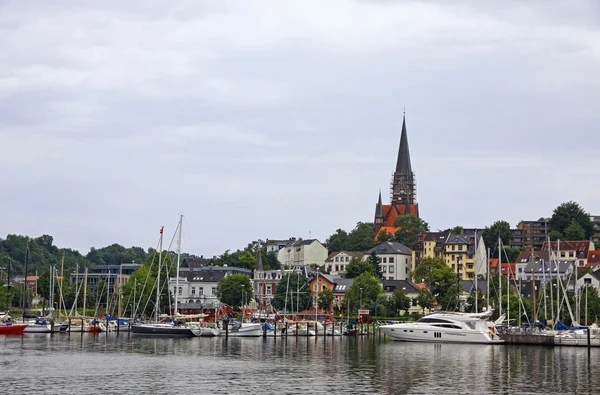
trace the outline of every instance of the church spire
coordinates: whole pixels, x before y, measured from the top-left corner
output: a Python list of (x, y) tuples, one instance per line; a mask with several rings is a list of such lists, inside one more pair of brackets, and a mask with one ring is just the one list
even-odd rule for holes
[(381, 190), (379, 192), (379, 197), (378, 202), (376, 206), (375, 218), (382, 218), (384, 217), (383, 212), (383, 207), (382, 203)]
[(407, 133), (406, 129), (405, 116), (403, 116), (402, 130), (397, 160), (396, 170), (395, 170), (397, 174), (407, 175), (412, 179), (413, 175), (410, 157), (408, 142)]

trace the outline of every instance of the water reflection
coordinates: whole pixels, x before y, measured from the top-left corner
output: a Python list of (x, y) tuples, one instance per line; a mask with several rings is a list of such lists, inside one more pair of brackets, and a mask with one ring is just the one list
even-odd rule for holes
[(0, 337), (0, 376), (5, 387), (18, 392), (40, 390), (40, 380), (50, 393), (74, 393), (100, 386), (107, 393), (149, 392), (156, 393), (212, 393), (359, 393), (382, 394), (415, 393), (594, 393), (600, 386), (600, 376), (593, 374), (592, 368), (600, 359), (600, 350), (580, 348), (558, 348), (387, 342), (376, 337), (300, 338), (194, 338), (166, 339), (132, 336), (123, 334), (87, 334), (27, 335), (16, 337)]

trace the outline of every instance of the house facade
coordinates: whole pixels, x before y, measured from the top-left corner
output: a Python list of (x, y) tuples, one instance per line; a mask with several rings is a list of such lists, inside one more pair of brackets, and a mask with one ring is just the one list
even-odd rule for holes
[(367, 260), (370, 255), (374, 252), (377, 256), (379, 265), (381, 269), (383, 280), (411, 280), (412, 256), (412, 250), (401, 243), (387, 241), (379, 244), (367, 251), (363, 257), (363, 260)]
[(556, 254), (557, 258), (561, 260), (575, 260), (578, 267), (586, 267), (589, 253), (590, 250), (596, 250), (593, 241), (558, 241), (551, 241), (550, 243), (546, 242), (543, 244), (542, 251), (550, 251)]
[(315, 239), (299, 239), (297, 240), (293, 240), (287, 243), (286, 246), (279, 250), (277, 257), (280, 264), (286, 267), (302, 266), (304, 265), (321, 267), (325, 265), (325, 261), (328, 256), (328, 250), (322, 243)]
[(364, 252), (352, 251), (337, 251), (330, 254), (325, 261), (325, 269), (330, 275), (337, 276), (342, 276), (346, 273), (346, 269), (350, 262), (354, 258), (363, 259), (364, 255)]
[(406, 280), (383, 280), (382, 285), (386, 293), (386, 297), (391, 298), (393, 294), (396, 290), (401, 290), (405, 292), (406, 296), (411, 299), (411, 305), (408, 311), (410, 313), (422, 313), (423, 309), (419, 306), (417, 302), (417, 298), (422, 290), (417, 285), (410, 281)]
[(453, 234), (449, 235), (444, 245), (444, 259), (447, 265), (457, 274), (460, 279), (475, 279), (475, 233), (466, 233), (464, 234)]
[(449, 232), (433, 232), (429, 233), (419, 234), (412, 253), (412, 271), (414, 271), (424, 258), (435, 258), (433, 257), (443, 258), (444, 254), (444, 245), (449, 234)]

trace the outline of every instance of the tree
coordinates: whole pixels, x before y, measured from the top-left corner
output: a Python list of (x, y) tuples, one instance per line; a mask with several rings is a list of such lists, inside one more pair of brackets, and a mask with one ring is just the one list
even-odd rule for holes
[(373, 250), (367, 259), (368, 263), (373, 267), (373, 272), (377, 277), (381, 279), (382, 277), (382, 269), (379, 263), (379, 259), (377, 256), (376, 252)]
[(564, 230), (565, 240), (570, 241), (575, 241), (584, 240), (585, 238), (585, 231), (583, 227), (574, 219), (573, 219), (568, 227)]
[(388, 300), (388, 307), (390, 311), (394, 313), (394, 315), (401, 315), (400, 313), (403, 309), (406, 313), (411, 306), (411, 300), (402, 289), (396, 289)]
[(269, 252), (265, 254), (263, 252), (263, 257), (266, 257), (263, 261), (264, 270), (277, 270), (281, 268), (281, 265), (277, 257), (277, 253), (273, 251), (269, 251)]
[(389, 234), (384, 228), (383, 230), (381, 230), (377, 236), (377, 243), (381, 243), (392, 240), (394, 236), (393, 234)]
[(463, 234), (464, 232), (464, 228), (461, 226), (456, 226), (449, 231), (453, 234)]
[(456, 302), (458, 298), (457, 274), (440, 258), (434, 257), (428, 257), (423, 259), (419, 265), (415, 268), (414, 275), (415, 281), (422, 281), (426, 283), (431, 293), (442, 308), (447, 309), (453, 306), (456, 307)]
[(346, 231), (341, 229), (337, 229), (335, 233), (329, 237), (326, 241), (326, 245), (330, 254), (337, 251), (348, 250), (349, 237)]
[(555, 230), (565, 234), (566, 229), (571, 225), (574, 219), (584, 230), (584, 239), (588, 241), (594, 232), (594, 226), (588, 213), (577, 203), (573, 201), (563, 203), (556, 208), (555, 208), (552, 216), (550, 220), (550, 224), (551, 230)]
[(45, 305), (45, 301), (49, 300), (50, 295), (51, 281), (51, 277), (50, 270), (46, 269), (45, 271), (41, 273), (37, 281), (37, 289), (38, 295), (42, 301), (42, 305)]
[(426, 289), (421, 291), (419, 295), (417, 297), (417, 304), (422, 308), (423, 312), (424, 315), (425, 313), (425, 309), (431, 309), (434, 305), (435, 300), (433, 295), (427, 290)]
[(282, 276), (275, 290), (275, 293), (271, 303), (273, 307), (279, 310), (288, 312), (293, 311), (297, 312), (306, 309), (311, 306), (312, 302), (311, 292), (309, 288), (309, 283), (308, 279), (297, 273), (289, 273), (289, 274)]
[(552, 230), (548, 235), (551, 241), (564, 240), (564, 236), (563, 235), (560, 231), (554, 230)]
[(429, 231), (429, 224), (422, 219), (413, 215), (403, 215), (398, 217), (394, 220), (393, 227), (401, 228), (394, 234), (394, 241), (401, 243), (410, 248), (412, 248), (416, 242), (419, 233), (424, 233)]
[(368, 223), (358, 222), (356, 226), (350, 233), (348, 236), (348, 242), (347, 249), (353, 251), (364, 251), (369, 249), (374, 246), (375, 238), (374, 228), (372, 223)]
[(253, 295), (252, 288), (252, 284), (250, 280), (247, 276), (240, 274), (232, 274), (221, 279), (217, 285), (217, 293), (219, 301), (228, 305), (235, 309), (239, 308), (243, 302), (246, 303), (251, 300)]
[(347, 267), (346, 266), (345, 278), (349, 279), (358, 277), (364, 273), (368, 273), (372, 275), (375, 274), (373, 265), (369, 262), (368, 262), (354, 256), (350, 261)]
[(318, 304), (319, 308), (328, 312), (329, 312), (330, 309), (333, 302), (334, 298), (332, 290), (328, 289), (324, 289), (319, 293), (318, 300)]
[[(344, 300), (342, 305), (346, 314), (352, 314), (357, 313), (358, 309), (367, 309), (374, 311), (379, 295), (385, 292), (381, 284), (380, 280), (371, 273), (365, 272), (354, 279), (352, 286), (347, 290), (344, 296)], [(350, 304), (349, 311), (348, 310), (348, 303)]]
[(489, 227), (485, 227), (482, 232), (482, 236), (484, 240), (485, 245), (493, 251), (496, 251), (498, 244), (498, 239), (500, 239), (504, 245), (509, 245), (513, 237), (510, 225), (507, 221), (500, 220), (495, 222)]
[(504, 253), (502, 257), (503, 262), (515, 262), (517, 258), (523, 249), (524, 248), (515, 248), (505, 247), (504, 249)]

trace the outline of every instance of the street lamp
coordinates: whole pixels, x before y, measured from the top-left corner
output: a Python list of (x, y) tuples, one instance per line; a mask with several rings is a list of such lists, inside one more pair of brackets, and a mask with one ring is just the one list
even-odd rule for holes
[(359, 306), (360, 304), (360, 308), (362, 311), (362, 292), (363, 288), (361, 287), (359, 288), (360, 292), (360, 301)]
[(241, 298), (241, 303), (243, 307), (244, 304), (244, 295), (245, 285), (243, 284), (241, 285), (242, 289)]

